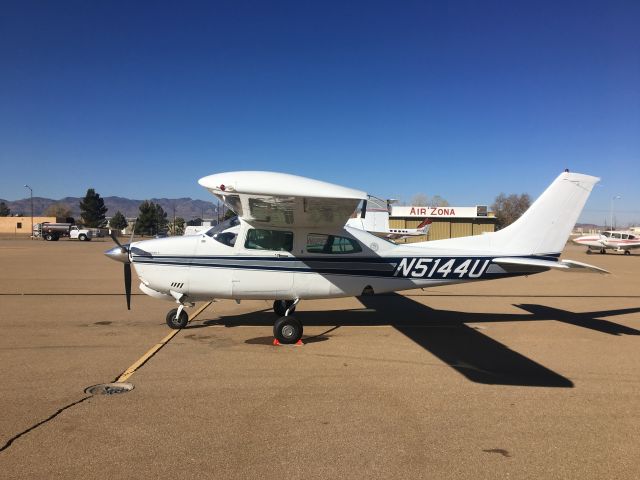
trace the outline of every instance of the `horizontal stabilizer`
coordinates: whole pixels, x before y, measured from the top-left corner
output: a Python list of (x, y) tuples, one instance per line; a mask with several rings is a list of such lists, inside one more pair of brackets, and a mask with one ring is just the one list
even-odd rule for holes
[(584, 271), (608, 274), (609, 272), (603, 269), (585, 263), (569, 260), (554, 261), (521, 257), (505, 257), (503, 258), (497, 258), (493, 259), (493, 263), (500, 265), (513, 265), (520, 266), (537, 267), (541, 269), (554, 269), (566, 271)]

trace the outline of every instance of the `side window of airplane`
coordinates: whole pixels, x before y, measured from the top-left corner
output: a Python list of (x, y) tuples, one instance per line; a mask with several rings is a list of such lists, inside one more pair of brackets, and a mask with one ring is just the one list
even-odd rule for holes
[(621, 234), (619, 233), (612, 233), (612, 238), (617, 239), (621, 239)]
[(248, 229), (244, 247), (248, 249), (280, 251), (286, 251), (290, 252), (293, 248), (293, 233), (288, 231), (284, 231), (260, 229)]
[(307, 253), (313, 253), (336, 254), (348, 254), (357, 253), (362, 251), (360, 244), (355, 240), (347, 237), (319, 234), (309, 234), (307, 237)]
[(628, 239), (628, 234), (622, 234), (622, 239)]

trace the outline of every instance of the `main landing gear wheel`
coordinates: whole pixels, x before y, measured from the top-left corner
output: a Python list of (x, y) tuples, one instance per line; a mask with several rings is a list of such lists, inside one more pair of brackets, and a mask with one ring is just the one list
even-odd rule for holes
[(606, 250), (607, 249), (603, 248), (600, 250), (600, 254), (606, 254)]
[(587, 249), (586, 254), (591, 255), (593, 253), (591, 249)]
[(273, 329), (274, 337), (282, 344), (295, 344), (302, 338), (303, 330), (303, 324), (292, 316), (283, 316), (276, 321)]
[(285, 316), (287, 309), (291, 308), (290, 309), (289, 314), (293, 314), (295, 311), (295, 305), (292, 309), (291, 307), (295, 302), (292, 300), (275, 300), (273, 304), (273, 309), (276, 314), (280, 317)]
[(169, 327), (173, 329), (180, 329), (186, 327), (189, 319), (186, 311), (182, 310), (179, 317), (177, 315), (178, 308), (169, 311), (166, 317), (166, 322)]
[(624, 255), (631, 255), (631, 254), (630, 250), (625, 250), (624, 253)]

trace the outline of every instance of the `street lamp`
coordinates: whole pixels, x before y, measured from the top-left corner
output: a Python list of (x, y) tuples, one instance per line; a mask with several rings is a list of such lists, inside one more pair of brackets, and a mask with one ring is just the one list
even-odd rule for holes
[(30, 191), (30, 196), (31, 216), (31, 227), (30, 238), (33, 239), (33, 191), (31, 187), (25, 183), (24, 187), (29, 189)]
[(615, 229), (613, 225), (614, 213), (614, 200), (623, 198), (619, 195), (614, 195), (611, 200), (610, 215), (610, 227), (613, 231)]

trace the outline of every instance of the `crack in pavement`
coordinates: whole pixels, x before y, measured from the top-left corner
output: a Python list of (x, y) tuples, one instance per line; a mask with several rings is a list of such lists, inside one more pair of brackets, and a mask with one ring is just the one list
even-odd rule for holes
[(18, 439), (24, 435), (45, 424), (54, 419), (64, 411), (89, 399), (93, 396), (89, 395), (71, 403), (61, 408), (51, 415), (45, 419), (31, 426), (25, 430), (15, 435), (8, 440), (0, 449), (0, 453), (5, 451), (12, 445), (14, 441)]

